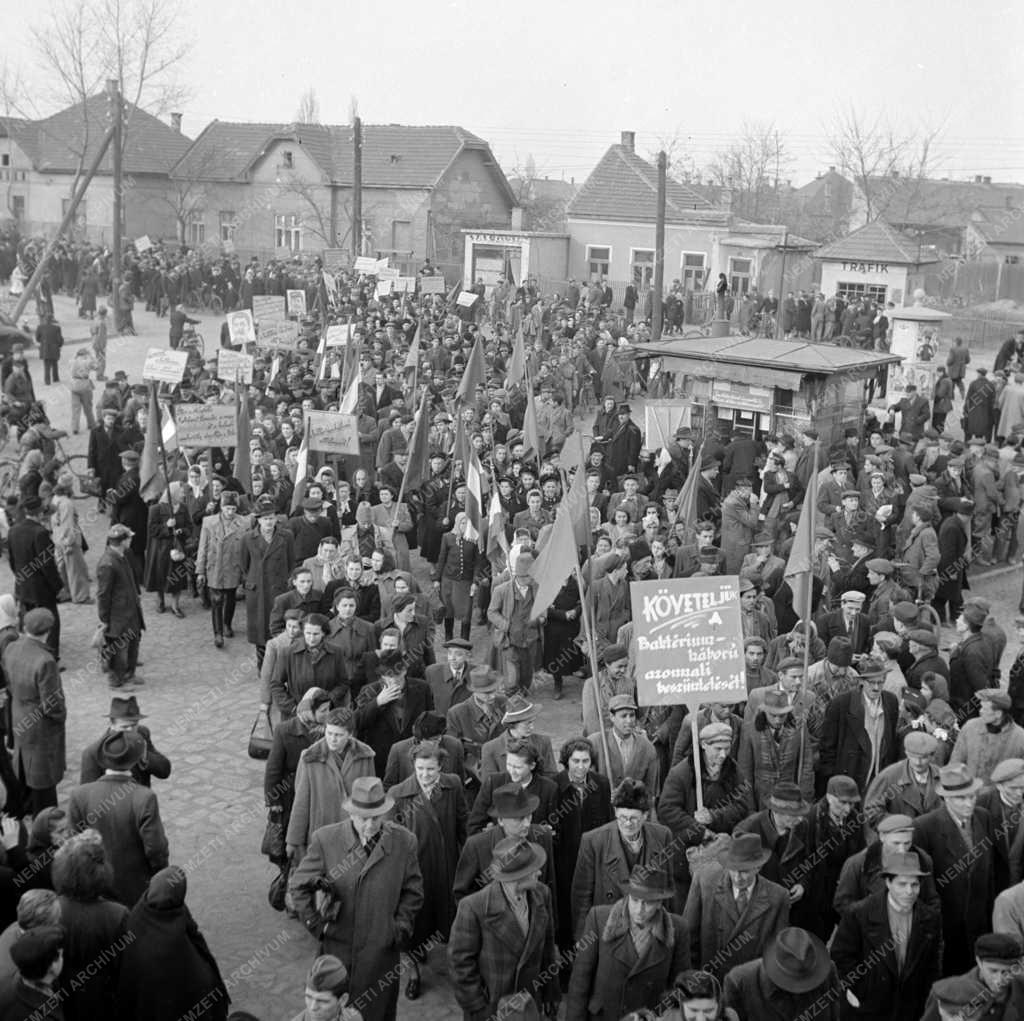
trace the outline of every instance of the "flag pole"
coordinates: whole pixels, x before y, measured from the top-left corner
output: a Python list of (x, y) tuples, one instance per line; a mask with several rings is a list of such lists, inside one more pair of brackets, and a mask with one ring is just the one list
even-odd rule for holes
[[(409, 469), (409, 464), (407, 463), (405, 471), (403, 473), (402, 480), (395, 503), (395, 509), (392, 520), (392, 529), (394, 529), (396, 523), (401, 501), (405, 491), (407, 477)], [(420, 407), (419, 414), (426, 414), (425, 401), (425, 395)], [(414, 433), (416, 432), (418, 423), (414, 422)]]
[[(814, 564), (813, 559), (817, 509), (817, 483), (814, 487), (814, 497), (809, 508), (809, 532), (811, 543), (811, 557), (809, 574), (807, 579), (803, 622), (805, 634), (803, 657), (803, 669), (799, 696), (802, 710), (805, 696), (810, 660), (811, 634), (810, 627), (813, 599)], [(800, 730), (800, 745), (796, 783), (800, 784), (806, 750), (807, 719), (803, 718)], [(812, 478), (817, 479), (819, 446), (815, 443), (812, 468)]]
[(577, 554), (576, 558), (575, 575), (580, 594), (581, 610), (581, 617), (593, 681), (593, 695), (598, 717), (602, 760), (605, 765), (605, 775), (611, 781), (611, 770), (607, 732), (603, 704), (601, 699), (598, 660), (595, 640), (592, 624), (587, 611), (587, 596)]

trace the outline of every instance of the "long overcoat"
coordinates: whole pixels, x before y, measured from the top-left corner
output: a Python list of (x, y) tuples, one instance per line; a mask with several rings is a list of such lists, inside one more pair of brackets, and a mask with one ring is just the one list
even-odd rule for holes
[(241, 567), (246, 598), (247, 638), (249, 642), (258, 646), (265, 646), (270, 637), (269, 621), (274, 599), (289, 589), (289, 574), (296, 565), (293, 540), (290, 532), (277, 526), (269, 543), (265, 541), (259, 531), (246, 534), (241, 544)]

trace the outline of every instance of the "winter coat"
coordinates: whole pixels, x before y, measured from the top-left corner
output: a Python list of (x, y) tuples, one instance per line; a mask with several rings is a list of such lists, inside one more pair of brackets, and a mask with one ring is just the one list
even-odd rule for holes
[(268, 544), (257, 530), (249, 533), (242, 539), (240, 562), (246, 596), (247, 638), (249, 642), (258, 646), (265, 646), (270, 637), (269, 619), (274, 599), (289, 589), (289, 575), (296, 564), (292, 535), (281, 527), (277, 526)]
[(196, 557), (196, 574), (205, 576), (207, 587), (214, 589), (233, 589), (242, 583), (241, 547), (244, 538), (251, 533), (251, 518), (237, 515), (229, 524), (221, 514), (205, 516), (202, 520)]
[(62, 587), (61, 577), (56, 562), (54, 544), (49, 531), (41, 522), (27, 518), (10, 528), (7, 538), (8, 554), (11, 571), (14, 577), (14, 595), (19, 602), (32, 606), (48, 606), (56, 609), (58, 597)]
[(59, 898), (60, 910), (60, 923), (64, 931), (64, 965), (56, 987), (64, 997), (64, 1017), (69, 1021), (89, 1021), (99, 1017), (116, 1018), (116, 990), (124, 952), (132, 939), (127, 934), (128, 908), (122, 904), (101, 898), (86, 901), (63, 895)]
[[(194, 526), (183, 503), (175, 512), (169, 504), (161, 502), (150, 506), (147, 530), (148, 538), (143, 583), (148, 592), (180, 592), (188, 584), (188, 575), (195, 554)], [(172, 559), (172, 550), (185, 556), (183, 560)]]
[[(872, 747), (866, 728), (866, 708), (863, 694), (859, 688), (838, 695), (831, 700), (826, 710), (819, 745), (819, 775), (824, 779), (836, 775), (849, 776), (855, 781), (860, 791), (864, 791), (869, 780), (874, 778), (872, 767)], [(881, 694), (882, 710), (882, 721), (875, 773), (895, 762), (899, 755), (897, 736), (899, 705), (897, 696), (884, 690)]]
[(730, 834), (735, 826), (753, 810), (749, 786), (740, 776), (734, 759), (728, 756), (722, 764), (718, 779), (710, 780), (703, 764), (701, 772), (703, 803), (712, 816), (712, 821), (708, 826), (695, 822), (694, 815), (697, 809), (696, 784), (692, 759), (688, 758), (673, 766), (666, 778), (658, 804), (658, 817), (686, 847), (700, 846), (709, 832)]
[[(791, 714), (784, 720), (778, 742), (772, 737), (764, 713), (759, 711), (752, 723), (743, 725), (737, 759), (739, 774), (753, 784), (755, 809), (766, 807), (767, 799), (776, 783), (782, 780), (798, 783), (806, 800), (813, 798), (813, 757), (810, 737), (806, 731), (806, 724), (797, 722)], [(804, 745), (803, 768), (799, 770), (801, 731)]]
[[(886, 886), (882, 871), (882, 843), (876, 841), (846, 860), (842, 867), (832, 902), (835, 912), (841, 915), (854, 903), (880, 891), (886, 891)], [(915, 844), (909, 849), (918, 856), (921, 871), (927, 874), (921, 878), (920, 901), (938, 907), (940, 906), (931, 856), (922, 848)]]
[(834, 966), (820, 985), (805, 993), (794, 994), (775, 986), (765, 974), (762, 959), (758, 957), (737, 967), (726, 976), (723, 986), (723, 997), (727, 1012), (733, 1010), (742, 1021), (839, 1021), (843, 992)]
[(101, 556), (97, 565), (97, 610), (100, 621), (107, 625), (106, 636), (110, 640), (125, 636), (129, 637), (138, 636), (145, 628), (139, 590), (132, 567), (125, 555), (113, 552), (108, 546)]
[(949, 764), (965, 763), (972, 776), (987, 783), (993, 770), (998, 763), (1008, 758), (1024, 757), (1024, 729), (1008, 718), (998, 733), (991, 733), (981, 719), (975, 718), (963, 723), (949, 760)]
[(56, 661), (50, 649), (36, 638), (25, 635), (7, 645), (3, 652), (2, 663), (11, 705), (12, 734), (14, 739), (13, 764), (16, 773), (28, 787), (38, 789), (54, 788), (61, 781), (66, 767), (65, 726), (67, 712), (64, 692)]

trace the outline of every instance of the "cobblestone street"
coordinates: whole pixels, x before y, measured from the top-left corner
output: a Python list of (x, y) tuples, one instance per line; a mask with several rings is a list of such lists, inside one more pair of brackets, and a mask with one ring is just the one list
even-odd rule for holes
[[(246, 756), (246, 744), (258, 700), (254, 650), (244, 639), (244, 624), (222, 650), (214, 648), (208, 617), (195, 600), (183, 599), (186, 620), (156, 613), (154, 596), (144, 596), (147, 629), (142, 643), (140, 676), (147, 682), (136, 692), (157, 747), (172, 759), (173, 771), (169, 781), (154, 781), (170, 843), (172, 863), (183, 865), (190, 875), (189, 905), (219, 962), (236, 1009), (247, 1009), (266, 1021), (287, 1021), (302, 1009), (303, 977), (316, 948), (302, 926), (269, 908), (265, 892), (276, 870), (258, 853), (265, 821), (262, 787), (263, 765)], [(62, 802), (78, 778), (81, 749), (102, 734), (111, 695), (89, 643), (96, 624), (95, 606), (61, 605), (64, 685), (68, 701), (68, 771), (61, 789)], [(107, 374), (121, 368), (137, 383), (148, 346), (166, 346), (167, 321), (138, 310), (139, 337), (110, 339)], [(974, 582), (974, 592), (994, 598), (996, 615), (1011, 636), (1003, 673), (1016, 651), (1011, 624), (1020, 594), (1020, 567)], [(569, 678), (564, 702), (551, 702), (550, 689), (539, 689), (544, 711), (539, 729), (553, 737), (556, 745), (579, 727), (580, 682)], [(401, 997), (398, 1016), (428, 1021), (459, 1015), (445, 982), (426, 972), (422, 998), (413, 1004)], [(30, 366), (37, 390), (57, 428), (69, 429), (69, 398), (64, 385), (42, 386), (42, 365), (31, 351)], [(90, 550), (86, 557), (92, 569), (102, 549), (108, 521), (89, 499), (78, 504)], [(88, 324), (77, 321), (69, 299), (57, 299), (57, 313), (68, 342), (61, 365), (63, 377), (78, 343), (88, 336)], [(215, 346), (220, 322), (206, 317), (201, 327), (209, 351)], [(85, 434), (67, 439), (70, 453), (86, 452)], [(0, 569), (0, 592), (13, 589), (6, 559)], [(476, 626), (472, 635), (480, 653), (487, 642), (487, 629)], [(443, 972), (443, 952), (435, 950), (430, 960)]]

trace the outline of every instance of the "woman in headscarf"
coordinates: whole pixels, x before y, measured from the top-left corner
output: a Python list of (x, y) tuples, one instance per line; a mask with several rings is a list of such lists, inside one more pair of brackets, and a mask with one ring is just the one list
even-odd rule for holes
[(444, 607), (444, 626), (445, 642), (453, 637), (455, 619), (460, 620), (460, 637), (469, 640), (472, 618), (472, 606), (477, 587), (476, 575), (483, 562), (477, 542), (466, 537), (469, 520), (465, 513), (460, 512), (455, 515), (451, 530), (443, 535), (437, 562), (434, 572), (434, 585), (438, 591)]
[(178, 1021), (185, 1016), (206, 1021), (222, 1021), (227, 1018), (230, 998), (216, 961), (186, 904), (187, 875), (180, 866), (170, 866), (157, 873), (127, 919), (127, 931), (131, 939), (121, 955), (116, 1014), (95, 1016), (111, 1016), (127, 1021), (144, 1018), (148, 1021)]
[(180, 593), (188, 587), (190, 571), (194, 569), (194, 558), (196, 547), (193, 523), (184, 502), (184, 485), (179, 482), (170, 482), (167, 491), (167, 500), (158, 502), (150, 507), (148, 521), (148, 540), (144, 576), (143, 580), (146, 590), (158, 594), (157, 612), (162, 613), (166, 611), (165, 595), (171, 596), (173, 615), (183, 619), (185, 615), (180, 606)]
[(84, 539), (72, 495), (74, 491), (74, 477), (65, 472), (58, 479), (53, 491), (51, 525), (57, 563), (72, 601), (78, 604), (91, 604), (89, 571), (84, 556)]

